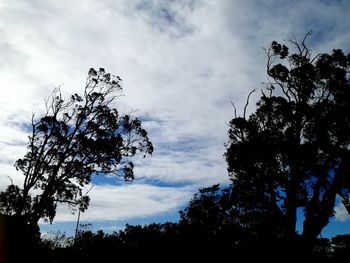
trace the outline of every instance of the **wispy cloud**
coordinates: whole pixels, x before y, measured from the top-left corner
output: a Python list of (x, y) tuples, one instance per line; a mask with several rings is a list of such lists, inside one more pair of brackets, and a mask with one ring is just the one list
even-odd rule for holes
[[(155, 214), (174, 209), (199, 187), (228, 180), (223, 155), (227, 138), (227, 122), (234, 116), (230, 101), (234, 102), (239, 110), (243, 107), (247, 94), (266, 80), (264, 46), (274, 39), (283, 40), (293, 33), (300, 38), (309, 30), (313, 29), (312, 48), (315, 52), (328, 51), (334, 48), (348, 49), (350, 34), (348, 29), (350, 5), (348, 1), (277, 1), (181, 0), (169, 1), (153, 0), (85, 1), (3, 0), (0, 4), (0, 77), (1, 81), (0, 112), (0, 190), (10, 183), (6, 175), (11, 175), (16, 183), (23, 179), (15, 170), (12, 164), (25, 153), (28, 133), (26, 126), (30, 121), (33, 111), (39, 116), (44, 109), (44, 100), (53, 88), (59, 85), (65, 94), (82, 91), (87, 71), (91, 67), (103, 67), (110, 72), (123, 78), (124, 96), (119, 99), (117, 107), (123, 112), (131, 111), (142, 119), (155, 146), (154, 157), (137, 160), (136, 179), (133, 185), (97, 186), (93, 193), (91, 207), (83, 216), (92, 220), (102, 220)], [(57, 220), (74, 220), (64, 208), (57, 215)], [(254, 101), (259, 95), (258, 91), (253, 98), (249, 110), (254, 109)], [(151, 191), (159, 192), (158, 199), (151, 196)], [(166, 185), (174, 187), (160, 187)]]
[(147, 1), (143, 0), (137, 0), (135, 1), (128, 1), (127, 4), (128, 9), (127, 15), (136, 19), (142, 19), (146, 23), (150, 24), (154, 29), (158, 30), (163, 33), (169, 34), (170, 37), (183, 37), (193, 32), (193, 26), (189, 22), (189, 18), (192, 13), (197, 6), (198, 8), (199, 1), (186, 1), (182, 0), (174, 1), (164, 0), (166, 1), (154, 0)]
[[(82, 220), (89, 221), (117, 220), (121, 220), (167, 213), (179, 208), (185, 201), (190, 199), (193, 189), (191, 186), (175, 188), (169, 187), (161, 187), (143, 184), (130, 184), (128, 185), (115, 186), (109, 185), (95, 185), (91, 192), (90, 191), (91, 203), (89, 208), (82, 216)], [(59, 209), (55, 222), (75, 221), (77, 216), (75, 215), (63, 205)]]

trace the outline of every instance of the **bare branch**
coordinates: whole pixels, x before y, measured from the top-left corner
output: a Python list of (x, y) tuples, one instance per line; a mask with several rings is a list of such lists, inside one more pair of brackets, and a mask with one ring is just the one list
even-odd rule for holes
[(13, 181), (10, 176), (8, 176), (6, 177), (10, 180), (11, 184), (12, 185), (13, 185)]
[(247, 98), (247, 100), (244, 108), (243, 117), (245, 120), (246, 116), (246, 111), (249, 104), (249, 100), (251, 95), (257, 90), (255, 89), (253, 89), (249, 94)]
[(234, 109), (234, 115), (236, 119), (237, 117), (237, 111), (235, 106), (233, 102), (231, 100), (231, 104)]

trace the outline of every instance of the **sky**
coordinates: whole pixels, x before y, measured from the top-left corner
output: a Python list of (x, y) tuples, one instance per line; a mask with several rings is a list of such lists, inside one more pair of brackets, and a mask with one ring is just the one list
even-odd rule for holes
[[(91, 202), (89, 209), (81, 215), (82, 222), (94, 224), (94, 228), (109, 231), (121, 229), (126, 222), (138, 224), (178, 220), (178, 210), (183, 208), (198, 189), (217, 183), (225, 184), (229, 183), (224, 156), (228, 128), (227, 124), (233, 117), (232, 101), (241, 115), (248, 93), (255, 88), (260, 89), (266, 81), (266, 56), (263, 49), (273, 40), (284, 41), (293, 34), (300, 39), (309, 31), (313, 31), (309, 44), (315, 54), (340, 48), (349, 53), (350, 31), (350, 2), (321, 0), (300, 1), (194, 0), (59, 0), (0, 0), (0, 191), (10, 183), (9, 177), (19, 185), (24, 179), (13, 167), (14, 162), (26, 152), (28, 129), (32, 114), (40, 115), (44, 109), (44, 100), (55, 87), (59, 86), (65, 95), (82, 92), (89, 67), (105, 68), (107, 72), (120, 76), (123, 80), (123, 96), (119, 98), (115, 106), (123, 113), (130, 113), (142, 119), (155, 148), (154, 155), (145, 159), (136, 158), (135, 179), (132, 183), (122, 183), (118, 179), (101, 176), (93, 178), (93, 187), (90, 192)], [(63, 205), (59, 208), (53, 225), (41, 224), (43, 231), (62, 229), (73, 234), (77, 217), (70, 209)], [(332, 222), (324, 231), (326, 236), (350, 231), (350, 218), (342, 206), (338, 205)], [(248, 112), (253, 111), (259, 92), (252, 96)]]

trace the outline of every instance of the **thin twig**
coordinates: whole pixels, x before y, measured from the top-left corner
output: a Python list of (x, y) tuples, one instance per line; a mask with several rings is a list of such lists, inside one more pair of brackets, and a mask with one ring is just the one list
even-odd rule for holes
[(246, 116), (246, 111), (249, 104), (249, 101), (250, 97), (252, 94), (253, 93), (257, 90), (253, 89), (249, 94), (247, 98), (247, 100), (244, 108), (243, 117), (245, 120)]
[(11, 185), (13, 185), (13, 181), (10, 176), (7, 176), (10, 181), (11, 181)]
[(234, 109), (234, 115), (236, 119), (237, 117), (237, 110), (233, 102), (232, 101), (230, 102), (232, 106)]

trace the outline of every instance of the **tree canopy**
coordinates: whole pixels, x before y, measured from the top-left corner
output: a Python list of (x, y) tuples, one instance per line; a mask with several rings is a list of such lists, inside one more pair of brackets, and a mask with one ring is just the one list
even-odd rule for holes
[(317, 237), (333, 215), (337, 196), (341, 196), (344, 204), (348, 204), (350, 185), (350, 86), (349, 82), (350, 62), (350, 54), (346, 55), (338, 49), (329, 54), (321, 54), (313, 55), (306, 42), (308, 35), (300, 42), (292, 38), (289, 42), (291, 48), (273, 41), (267, 52), (267, 73), (270, 81), (258, 102), (256, 110), (248, 117), (235, 116), (230, 122), (229, 139), (225, 155), (228, 165), (228, 170), (240, 205), (251, 210), (258, 209), (274, 217), (277, 222), (281, 222), (285, 236), (294, 236), (296, 231), (297, 209), (301, 207), (304, 211), (303, 236), (312, 239)]
[(24, 181), (22, 189), (15, 185), (8, 186), (7, 190), (0, 195), (1, 208), (2, 212), (8, 215), (24, 216), (31, 223), (36, 224), (41, 217), (52, 222), (55, 216), (57, 203), (66, 203), (83, 211), (89, 205), (89, 197), (82, 193), (83, 187), (91, 182), (91, 176), (103, 173), (123, 176), (127, 181), (134, 178), (133, 169), (134, 165), (130, 158), (138, 152), (142, 152), (145, 156), (152, 153), (153, 148), (146, 131), (142, 128), (140, 120), (129, 115), (120, 115), (114, 104), (121, 91), (120, 78), (104, 71), (103, 67), (98, 70), (90, 69), (83, 95), (74, 94), (65, 100), (59, 89), (55, 89), (51, 95), (46, 101), (46, 114), (37, 120), (33, 115), (32, 122), (32, 131), (29, 137), (28, 151), (24, 157), (16, 161), (15, 168), (24, 174)]

